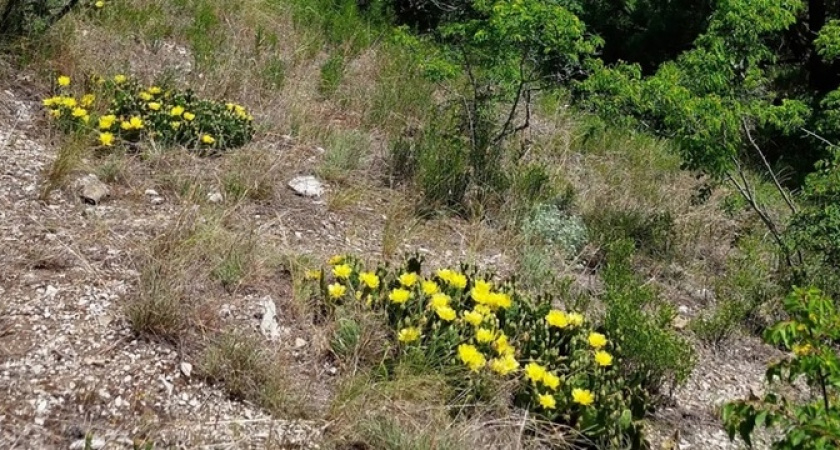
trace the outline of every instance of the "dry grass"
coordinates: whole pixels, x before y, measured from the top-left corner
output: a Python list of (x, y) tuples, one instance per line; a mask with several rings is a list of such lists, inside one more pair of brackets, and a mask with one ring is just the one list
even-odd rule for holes
[(56, 157), (50, 165), (44, 172), (40, 195), (40, 200), (47, 200), (52, 192), (58, 189), (65, 188), (72, 175), (80, 170), (83, 165), (83, 161), (90, 152), (88, 144), (84, 139), (71, 136), (63, 141), (58, 147)]

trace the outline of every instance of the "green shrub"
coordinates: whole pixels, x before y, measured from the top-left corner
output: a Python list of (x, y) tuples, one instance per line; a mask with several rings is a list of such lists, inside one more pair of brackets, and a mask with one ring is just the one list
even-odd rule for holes
[[(620, 344), (595, 331), (582, 314), (553, 309), (551, 291), (533, 298), (526, 297), (509, 282), (496, 282), (490, 274), (479, 273), (474, 267), (464, 266), (457, 270), (442, 269), (424, 277), (420, 259), (411, 258), (401, 267), (382, 266), (367, 268), (356, 258), (336, 255), (331, 261), (328, 279), (320, 275), (321, 299), (325, 304), (340, 308), (361, 306), (382, 315), (392, 340), (399, 346), (385, 363), (386, 367), (400, 366), (401, 361), (423, 361), (421, 366), (447, 374), (459, 401), (470, 404), (493, 399), (494, 386), (504, 383), (514, 387), (513, 403), (541, 417), (579, 430), (588, 440), (582, 448), (615, 447), (625, 443), (628, 448), (642, 448), (641, 430), (630, 407), (631, 399), (642, 398), (624, 378)], [(342, 341), (347, 341), (358, 333), (341, 331)], [(356, 330), (354, 325), (340, 325), (339, 330)]]
[[(730, 403), (723, 408), (722, 417), (730, 439), (740, 436), (748, 445), (752, 447), (752, 436), (756, 427), (765, 427), (781, 431), (781, 436), (776, 436), (771, 448), (779, 450), (824, 450), (840, 448), (840, 405), (837, 400), (840, 389), (840, 361), (835, 346), (840, 338), (840, 314), (834, 301), (815, 288), (795, 288), (783, 303), (789, 319), (777, 323), (765, 333), (765, 340), (771, 344), (792, 352), (791, 356), (770, 365), (766, 373), (771, 389), (763, 398), (754, 397)], [(804, 391), (791, 384), (803, 378), (811, 389)]]
[(130, 144), (149, 139), (168, 145), (181, 145), (195, 150), (203, 154), (242, 146), (251, 140), (254, 130), (252, 123), (253, 118), (244, 107), (231, 103), (226, 104), (199, 98), (192, 92), (153, 86), (142, 88), (139, 83), (122, 75), (117, 75), (110, 79), (96, 79), (94, 92), (85, 93), (77, 99), (74, 95), (69, 77), (59, 77), (58, 95), (45, 99), (43, 103), (56, 123), (64, 130), (97, 134), (99, 146), (110, 147), (121, 143)]
[(566, 256), (570, 257), (578, 255), (588, 241), (587, 227), (580, 217), (571, 215), (552, 204), (542, 204), (534, 208), (529, 219), (523, 223), (522, 232), (525, 238), (536, 239), (541, 242), (558, 246)]
[(623, 358), (622, 373), (629, 384), (642, 387), (645, 395), (651, 396), (652, 400), (642, 399), (639, 404), (644, 405), (655, 402), (660, 395), (667, 394), (687, 379), (695, 365), (695, 355), (693, 347), (671, 327), (676, 312), (673, 305), (658, 297), (652, 285), (642, 283), (634, 273), (632, 267), (633, 243), (627, 240), (620, 240), (611, 244), (607, 251), (607, 265), (602, 274), (605, 285), (604, 301), (606, 308), (603, 326), (606, 333), (614, 337), (618, 354)]
[(0, 4), (0, 38), (6, 39), (19, 36), (42, 33), (49, 28), (74, 9), (83, 8), (94, 10), (98, 10), (105, 6), (105, 1), (85, 0), (6, 0)]
[(616, 241), (628, 239), (632, 241), (636, 249), (647, 255), (657, 257), (666, 257), (670, 255), (673, 249), (672, 245), (675, 235), (673, 218), (669, 212), (650, 212), (633, 209), (618, 209), (608, 206), (597, 208), (585, 215), (584, 219), (593, 240), (603, 246)]
[(334, 53), (323, 65), (320, 72), (321, 80), (319, 87), (319, 90), (322, 95), (329, 96), (337, 91), (343, 79), (346, 64), (344, 55), (341, 53)]

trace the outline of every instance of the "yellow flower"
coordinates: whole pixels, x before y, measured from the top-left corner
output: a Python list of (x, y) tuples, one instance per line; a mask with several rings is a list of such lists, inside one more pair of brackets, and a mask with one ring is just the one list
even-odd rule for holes
[(121, 129), (126, 130), (130, 130), (133, 128), (130, 122), (128, 121), (122, 120), (120, 124)]
[(611, 366), (613, 361), (613, 357), (608, 352), (599, 350), (595, 352), (594, 358), (597, 364), (602, 367), (606, 367)]
[(507, 294), (503, 293), (493, 293), (490, 298), (491, 304), (497, 307), (504, 309), (508, 309), (512, 305), (512, 301), (511, 297)]
[(807, 343), (803, 345), (801, 344), (797, 344), (793, 345), (792, 350), (795, 355), (800, 357), (807, 355), (811, 353), (813, 349), (810, 344)]
[(154, 95), (158, 95), (162, 93), (162, 89), (160, 87), (156, 86), (152, 86), (147, 90), (150, 94)]
[(228, 102), (227, 104), (226, 102), (226, 109), (229, 111), (233, 111), (235, 105), (232, 103)]
[(488, 343), (493, 341), (495, 337), (493, 331), (483, 328), (481, 328), (476, 331), (476, 338), (477, 342), (482, 343)]
[(462, 362), (469, 367), (471, 371), (477, 372), (486, 364), (486, 360), (484, 356), (477, 348), (472, 345), (466, 344), (461, 344), (458, 348), (458, 355)]
[(535, 362), (531, 362), (525, 366), (525, 374), (528, 379), (534, 383), (542, 381), (545, 376), (547, 372), (546, 368)]
[(485, 292), (488, 292), (492, 290), (493, 286), (492, 282), (491, 282), (484, 280), (476, 280), (473, 289)]
[(91, 106), (94, 103), (95, 99), (95, 95), (93, 94), (87, 94), (82, 97), (81, 101), (81, 105), (86, 108)]
[(50, 97), (43, 100), (42, 102), (43, 106), (47, 107), (51, 107), (61, 103), (62, 97), (56, 96), (52, 97)]
[(545, 319), (548, 324), (553, 327), (560, 328), (566, 328), (569, 324), (568, 316), (563, 312), (559, 310), (551, 310), (547, 315)]
[(214, 144), (216, 141), (214, 137), (208, 134), (203, 134), (201, 138), (201, 141), (203, 144), (210, 145)]
[(152, 100), (153, 96), (148, 92), (144, 91), (139, 94), (139, 98), (144, 101), (148, 101)]
[(421, 335), (421, 331), (416, 327), (407, 327), (409, 328), (404, 328), (399, 331), (398, 335), (398, 339), (400, 342), (407, 343), (413, 342), (419, 339)]
[(304, 278), (307, 280), (320, 280), (321, 278), (321, 274), (322, 274), (321, 270), (313, 269), (309, 270), (306, 270), (304, 274)]
[(492, 359), (489, 364), (490, 369), (500, 375), (504, 376), (517, 370), (519, 366), (519, 364), (513, 356), (514, 355), (504, 355), (504, 356), (497, 358)]
[(334, 267), (332, 271), (334, 276), (339, 279), (345, 279), (349, 278), (353, 271), (352, 267), (347, 264), (342, 264)]
[(72, 116), (77, 118), (81, 118), (87, 115), (88, 115), (88, 113), (86, 109), (82, 108), (75, 108), (72, 112)]
[(127, 81), (127, 77), (126, 76), (121, 74), (116, 74), (113, 79), (116, 84), (121, 84), (126, 82)]
[(184, 107), (180, 106), (174, 106), (170, 111), (170, 115), (174, 117), (176, 117), (180, 116), (184, 113), (185, 109)]
[(478, 312), (474, 311), (471, 311), (464, 313), (464, 320), (471, 325), (477, 327), (482, 323), (484, 318), (482, 314)]
[(182, 124), (181, 122), (177, 121), (173, 121), (171, 122), (170, 123), (170, 127), (174, 130), (176, 130), (180, 128)]
[(184, 112), (183, 115), (184, 120), (189, 121), (195, 120), (196, 115), (190, 112)]
[(493, 345), (496, 352), (500, 355), (508, 355), (512, 356), (515, 352), (515, 348), (508, 343), (508, 338), (505, 334), (501, 334), (496, 340)]
[(54, 118), (59, 118), (62, 114), (61, 110), (60, 110), (54, 109), (56, 110), (50, 110), (50, 115)]
[(447, 295), (442, 293), (438, 293), (431, 296), (430, 305), (433, 309), (436, 309), (449, 306), (450, 297)]
[(584, 317), (582, 314), (576, 313), (568, 313), (567, 316), (568, 321), (571, 325), (576, 327), (582, 325), (584, 321)]
[(345, 260), (345, 255), (334, 255), (329, 259), (328, 263), (331, 265), (335, 265), (342, 264)]
[(103, 8), (105, 6), (105, 2), (103, 0), (99, 0), (94, 3), (95, 7), (99, 9)]
[(406, 303), (409, 299), (411, 295), (410, 291), (401, 288), (393, 289), (389, 295), (389, 299), (394, 303), (398, 304), (402, 304)]
[(133, 129), (140, 129), (144, 128), (144, 123), (142, 119), (140, 117), (136, 116), (132, 116), (129, 121)]
[(590, 346), (596, 349), (600, 349), (604, 347), (608, 342), (606, 338), (603, 334), (595, 332), (591, 332), (588, 337), (588, 342)]
[(480, 304), (487, 305), (491, 305), (492, 295), (489, 289), (485, 289), (477, 285), (470, 290), (470, 295), (475, 302)]
[(560, 378), (556, 375), (550, 372), (546, 372), (542, 378), (542, 382), (544, 385), (552, 390), (557, 390), (560, 384)]
[(574, 402), (583, 406), (587, 406), (591, 405), (594, 401), (594, 396), (592, 392), (588, 390), (576, 388), (572, 390), (572, 398)]
[(463, 291), (467, 284), (467, 280), (466, 276), (458, 272), (448, 269), (442, 269), (438, 271), (438, 276), (443, 280), (450, 286)]
[(456, 318), (457, 314), (455, 310), (448, 306), (443, 306), (445, 307), (436, 308), (435, 311), (437, 315), (441, 320), (449, 322), (453, 321)]
[(114, 136), (112, 133), (108, 132), (102, 132), (104, 133), (100, 133), (99, 138), (100, 143), (105, 146), (113, 146)]
[(493, 313), (491, 309), (488, 306), (484, 305), (477, 305), (472, 309), (475, 311), (484, 316), (488, 316), (492, 314)]
[(77, 105), (75, 98), (71, 97), (62, 97), (61, 101), (62, 105), (68, 108), (75, 108)]
[(411, 272), (407, 273), (404, 273), (399, 276), (399, 280), (400, 284), (406, 287), (412, 287), (417, 283), (418, 279), (418, 274)]
[(147, 105), (149, 109), (155, 111), (159, 111), (161, 108), (161, 104), (157, 102), (151, 102), (147, 104)]
[(106, 115), (99, 118), (98, 125), (99, 129), (103, 130), (107, 130), (111, 128), (117, 119), (115, 115)]
[(545, 409), (556, 409), (556, 401), (555, 397), (551, 394), (540, 394), (538, 397), (539, 405)]
[(430, 296), (439, 292), (439, 288), (437, 284), (433, 281), (427, 281), (422, 282), (421, 286), (422, 290), (425, 295)]
[(346, 292), (346, 287), (338, 283), (333, 283), (328, 286), (328, 293), (331, 298), (337, 299), (343, 296)]
[(380, 284), (380, 280), (378, 276), (373, 272), (361, 272), (359, 276), (360, 281), (365, 284), (368, 288), (373, 289), (377, 289)]
[(59, 86), (64, 87), (68, 86), (71, 84), (71, 80), (69, 76), (66, 76), (62, 75), (57, 78), (57, 82)]

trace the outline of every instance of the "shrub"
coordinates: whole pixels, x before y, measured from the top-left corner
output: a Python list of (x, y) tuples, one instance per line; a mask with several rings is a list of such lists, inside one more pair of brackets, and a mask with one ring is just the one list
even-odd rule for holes
[(385, 365), (398, 365), (400, 361), (422, 359), (424, 366), (449, 374), (457, 372), (458, 376), (449, 377), (460, 401), (475, 402), (485, 399), (493, 386), (503, 383), (513, 386), (513, 403), (541, 417), (579, 430), (592, 444), (582, 444), (586, 448), (600, 448), (626, 443), (631, 449), (642, 446), (641, 430), (630, 407), (630, 399), (639, 397), (634, 386), (624, 381), (618, 345), (599, 332), (581, 314), (552, 308), (552, 293), (546, 293), (533, 299), (526, 297), (509, 281), (497, 282), (491, 275), (463, 265), (458, 270), (442, 269), (424, 277), (421, 260), (413, 257), (400, 267), (380, 266), (368, 269), (357, 259), (347, 256), (336, 256), (330, 260), (329, 277), (324, 270), (311, 273), (319, 280), (322, 299), (327, 310), (348, 305), (359, 305), (382, 314), (391, 337), (399, 346)]
[(549, 204), (542, 204), (534, 208), (529, 219), (523, 223), (522, 232), (526, 238), (537, 239), (545, 243), (556, 245), (563, 251), (566, 256), (577, 256), (588, 241), (587, 227), (580, 217), (568, 214), (555, 205)]
[(96, 0), (6, 0), (0, 6), (0, 37), (6, 38), (44, 32), (66, 15), (75, 9), (80, 8), (99, 10), (105, 6), (105, 1)]
[(795, 288), (783, 303), (789, 319), (777, 323), (765, 333), (765, 341), (792, 352), (791, 356), (770, 365), (767, 371), (767, 380), (773, 388), (778, 388), (781, 383), (791, 391), (791, 384), (803, 377), (811, 389), (803, 393), (798, 387), (792, 390), (801, 400), (788, 398), (777, 389), (771, 389), (763, 398), (754, 397), (730, 403), (723, 408), (722, 415), (725, 427), (731, 439), (738, 435), (751, 447), (754, 428), (763, 426), (780, 430), (783, 434), (776, 438), (772, 448), (782, 450), (803, 450), (832, 449), (840, 447), (840, 406), (837, 395), (840, 390), (840, 359), (836, 351), (836, 343), (840, 338), (840, 315), (834, 301), (815, 288)]
[(153, 86), (142, 88), (139, 83), (122, 75), (117, 75), (110, 79), (97, 78), (94, 91), (75, 97), (70, 78), (65, 76), (58, 77), (58, 94), (42, 101), (58, 126), (63, 130), (81, 133), (96, 133), (99, 147), (111, 147), (121, 143), (130, 144), (149, 139), (168, 145), (180, 145), (196, 150), (203, 154), (242, 146), (251, 140), (254, 130), (252, 123), (253, 118), (244, 107), (231, 103), (226, 104), (199, 98), (192, 92)]
[(642, 387), (642, 395), (651, 396), (653, 400), (637, 399), (637, 408), (656, 402), (656, 398), (684, 382), (693, 369), (695, 362), (694, 350), (688, 341), (670, 327), (676, 313), (672, 304), (659, 298), (652, 285), (643, 283), (638, 279), (632, 269), (633, 243), (627, 240), (621, 240), (610, 244), (607, 253), (607, 265), (602, 275), (605, 285), (604, 301), (606, 308), (603, 326), (606, 333), (612, 336), (616, 343), (617, 352), (623, 357), (622, 374), (631, 385)]
[(585, 216), (585, 221), (590, 231), (591, 238), (603, 246), (616, 241), (627, 239), (632, 241), (636, 249), (649, 256), (665, 257), (671, 254), (674, 235), (674, 220), (668, 211), (651, 213), (634, 209), (623, 210), (610, 207), (604, 207), (594, 210)]

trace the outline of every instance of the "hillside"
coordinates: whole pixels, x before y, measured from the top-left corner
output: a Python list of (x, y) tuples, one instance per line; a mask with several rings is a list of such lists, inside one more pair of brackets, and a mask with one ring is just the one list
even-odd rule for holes
[[(578, 102), (573, 87), (531, 87), (524, 81), (482, 85), (511, 74), (479, 42), (474, 67), (453, 65), (448, 46), (396, 25), (372, 3), (289, 0), (76, 1), (60, 19), (4, 38), (0, 64), (0, 449), (168, 448), (351, 449), (594, 448), (743, 449), (743, 440), (729, 440), (720, 417), (724, 404), (769, 392), (764, 379), (768, 365), (791, 353), (760, 338), (777, 320), (797, 316), (782, 302), (797, 279), (783, 261), (793, 255), (765, 224), (798, 223), (800, 211), (786, 205), (794, 188), (779, 186), (760, 164), (738, 163), (735, 183), (698, 165), (681, 134), (655, 133), (599, 112), (610, 107), (597, 95)], [(757, 432), (756, 448), (769, 448), (779, 429)], [(830, 262), (815, 271), (814, 285), (833, 280)], [(573, 48), (586, 52), (591, 38), (583, 35)], [(797, 384), (792, 397), (806, 398), (811, 391)]]

